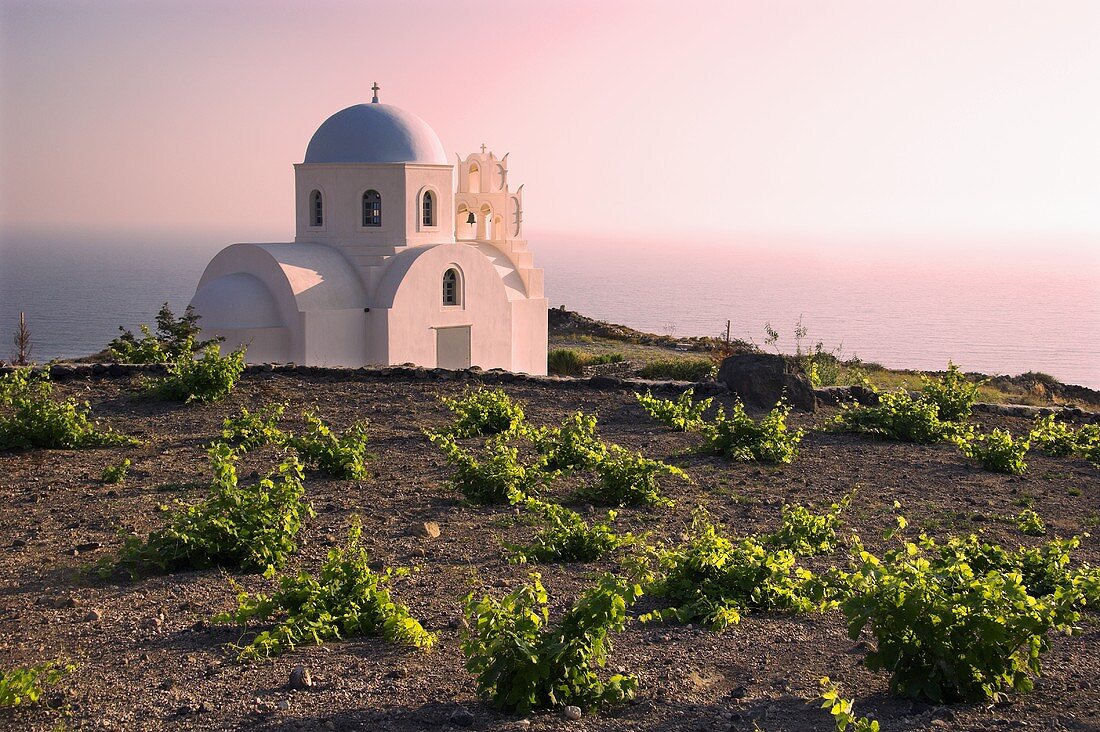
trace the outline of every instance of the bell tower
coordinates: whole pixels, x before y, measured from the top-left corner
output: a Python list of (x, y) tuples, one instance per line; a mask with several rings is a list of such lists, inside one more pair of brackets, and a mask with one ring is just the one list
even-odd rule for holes
[(455, 220), (455, 240), (472, 244), (487, 244), (505, 254), (519, 272), (530, 292), (537, 292), (537, 296), (542, 297), (542, 269), (533, 269), (533, 256), (528, 250), (522, 231), (523, 207), (522, 185), (514, 192), (510, 191), (508, 179), (508, 153), (499, 158), (483, 144), (480, 152), (471, 153), (463, 160), (456, 152), (457, 189), (454, 202)]
[(457, 162), (458, 186), (455, 200), (456, 220), (456, 239), (499, 242), (522, 239), (522, 186), (514, 193), (510, 192), (508, 181), (508, 154), (499, 159), (482, 144), (480, 153), (472, 153), (463, 160), (456, 154)]

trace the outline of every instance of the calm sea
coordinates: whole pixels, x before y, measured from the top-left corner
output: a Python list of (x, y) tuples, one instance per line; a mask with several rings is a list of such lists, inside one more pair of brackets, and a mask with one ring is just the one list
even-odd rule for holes
[[(781, 345), (790, 349), (799, 317), (808, 331), (807, 341), (894, 367), (941, 369), (951, 358), (964, 369), (996, 374), (1043, 370), (1065, 381), (1100, 389), (1100, 268), (1095, 253), (1065, 254), (1056, 259), (1032, 252), (974, 256), (968, 261), (941, 250), (819, 252), (771, 245), (713, 244), (708, 246), (585, 239), (570, 237), (531, 237), (537, 264), (545, 268), (549, 301), (594, 317), (653, 332), (678, 336), (723, 334), (729, 319), (733, 336), (763, 343), (765, 322), (781, 333)], [(207, 261), (227, 240), (161, 238), (8, 236), (0, 242), (0, 358), (9, 358), (19, 310), (26, 311), (37, 361), (84, 355), (101, 350), (121, 326), (149, 322), (163, 301), (182, 312)]]

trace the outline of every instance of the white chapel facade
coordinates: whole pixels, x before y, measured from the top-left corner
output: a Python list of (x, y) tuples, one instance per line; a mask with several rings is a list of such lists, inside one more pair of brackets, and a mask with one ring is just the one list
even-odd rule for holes
[(353, 105), (327, 118), (310, 140), (303, 162), (295, 165), (296, 234), (293, 243), (234, 243), (209, 262), (192, 300), (205, 336), (222, 335), (227, 346), (247, 345), (248, 362), (292, 362), (305, 365), (350, 366), (411, 363), (428, 367), (463, 368), (473, 365), (536, 374), (546, 374), (547, 312), (542, 270), (535, 268), (522, 233), (522, 188), (510, 191), (507, 162), (485, 149), (450, 163), (434, 130), (416, 115), (378, 101), (376, 84), (372, 103)]

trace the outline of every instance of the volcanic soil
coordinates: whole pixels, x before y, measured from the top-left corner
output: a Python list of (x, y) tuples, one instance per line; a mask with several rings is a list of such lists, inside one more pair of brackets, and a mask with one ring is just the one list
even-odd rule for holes
[[(1034, 691), (997, 704), (927, 705), (889, 696), (887, 677), (861, 665), (872, 636), (849, 640), (842, 614), (751, 614), (722, 634), (691, 626), (631, 623), (616, 639), (609, 664), (640, 676), (638, 699), (570, 722), (554, 711), (521, 718), (496, 711), (480, 700), (461, 653), (462, 598), (472, 591), (501, 595), (539, 571), (551, 596), (552, 618), (580, 594), (597, 571), (616, 569), (617, 559), (591, 564), (514, 565), (505, 560), (501, 542), (526, 540), (536, 531), (513, 507), (469, 507), (448, 484), (448, 464), (422, 434), (450, 418), (438, 397), (462, 393), (463, 382), (271, 373), (246, 375), (230, 397), (213, 405), (175, 405), (141, 398), (135, 379), (78, 380), (55, 386), (56, 394), (88, 401), (100, 422), (144, 441), (140, 446), (97, 450), (42, 450), (0, 454), (0, 670), (60, 658), (78, 666), (37, 705), (0, 710), (0, 727), (14, 730), (91, 729), (425, 730), (451, 728), (464, 721), (481, 730), (829, 730), (829, 713), (808, 702), (825, 674), (842, 683), (846, 696), (856, 696), (856, 711), (879, 719), (883, 730), (1100, 729), (1100, 614), (1084, 614), (1079, 635), (1053, 637)], [(356, 638), (297, 649), (267, 662), (240, 664), (230, 646), (262, 628), (210, 624), (211, 616), (234, 607), (233, 581), (252, 591), (271, 591), (270, 581), (234, 570), (192, 571), (134, 579), (103, 579), (91, 568), (117, 551), (125, 532), (145, 534), (163, 524), (162, 504), (200, 499), (210, 478), (203, 447), (219, 434), (224, 417), (277, 400), (288, 402), (286, 427), (301, 428), (300, 413), (310, 407), (339, 429), (364, 418), (370, 421), (371, 478), (361, 481), (335, 480), (315, 471), (307, 474), (307, 495), (317, 512), (300, 535), (301, 549), (284, 571), (315, 570), (331, 547), (341, 544), (354, 515), (362, 518), (366, 547), (376, 565), (416, 567), (393, 591), (440, 641), (428, 653), (395, 647), (373, 638)], [(784, 502), (824, 507), (856, 489), (844, 526), (878, 552), (899, 500), (914, 535), (922, 529), (938, 536), (979, 531), (1008, 546), (1041, 542), (1018, 532), (1013, 517), (1032, 504), (1054, 537), (1096, 532), (1100, 523), (1100, 470), (1081, 460), (1030, 454), (1028, 474), (1018, 477), (982, 471), (949, 445), (913, 446), (810, 428), (793, 465), (776, 467), (733, 462), (692, 451), (700, 438), (670, 431), (647, 417), (629, 390), (597, 390), (574, 383), (517, 382), (500, 387), (522, 403), (533, 424), (555, 424), (577, 409), (598, 415), (602, 437), (685, 469), (695, 483), (666, 482), (674, 509), (621, 509), (618, 526), (653, 541), (677, 542), (701, 504), (735, 536), (774, 530)], [(268, 447), (242, 459), (241, 477), (271, 470), (280, 455)], [(125, 457), (134, 461), (128, 477), (118, 486), (99, 483), (101, 470)], [(1022, 419), (979, 414), (978, 423), (1024, 433), (1030, 425)], [(552, 496), (589, 516), (603, 512), (571, 498), (572, 483), (553, 486)], [(298, 664), (310, 670), (314, 687), (292, 692), (287, 677)], [(1100, 564), (1100, 541), (1084, 537), (1076, 560)], [(791, 415), (794, 427), (824, 426), (834, 412)], [(415, 530), (428, 520), (440, 524), (439, 538), (422, 538)], [(817, 568), (847, 561), (845, 551), (810, 562)], [(643, 597), (640, 612), (656, 602)]]

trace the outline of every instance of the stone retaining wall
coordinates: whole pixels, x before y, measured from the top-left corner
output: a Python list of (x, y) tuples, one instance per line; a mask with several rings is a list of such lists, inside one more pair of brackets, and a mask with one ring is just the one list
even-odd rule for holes
[[(497, 369), (486, 370), (476, 367), (459, 370), (420, 367), (409, 364), (398, 366), (370, 366), (355, 368), (304, 366), (292, 364), (255, 364), (246, 366), (244, 374), (297, 374), (326, 377), (337, 380), (361, 378), (402, 378), (411, 380), (468, 381), (487, 384), (530, 383), (560, 388), (624, 389), (679, 393), (691, 387), (699, 397), (729, 394), (729, 388), (713, 380), (697, 382), (640, 379), (598, 374), (590, 377), (536, 376)], [(106, 378), (123, 378), (138, 374), (156, 377), (167, 375), (164, 364), (98, 364), (59, 364), (35, 368), (36, 373), (48, 370), (52, 380), (62, 382), (73, 379)], [(1032, 419), (1053, 414), (1070, 421), (1081, 423), (1100, 423), (1100, 413), (1086, 411), (1073, 407), (978, 403), (973, 406), (976, 412)], [(839, 386), (817, 389), (814, 394), (822, 405), (836, 405), (847, 402), (868, 403), (873, 401), (873, 392), (861, 386)], [(0, 367), (0, 375), (11, 373), (15, 367)]]

